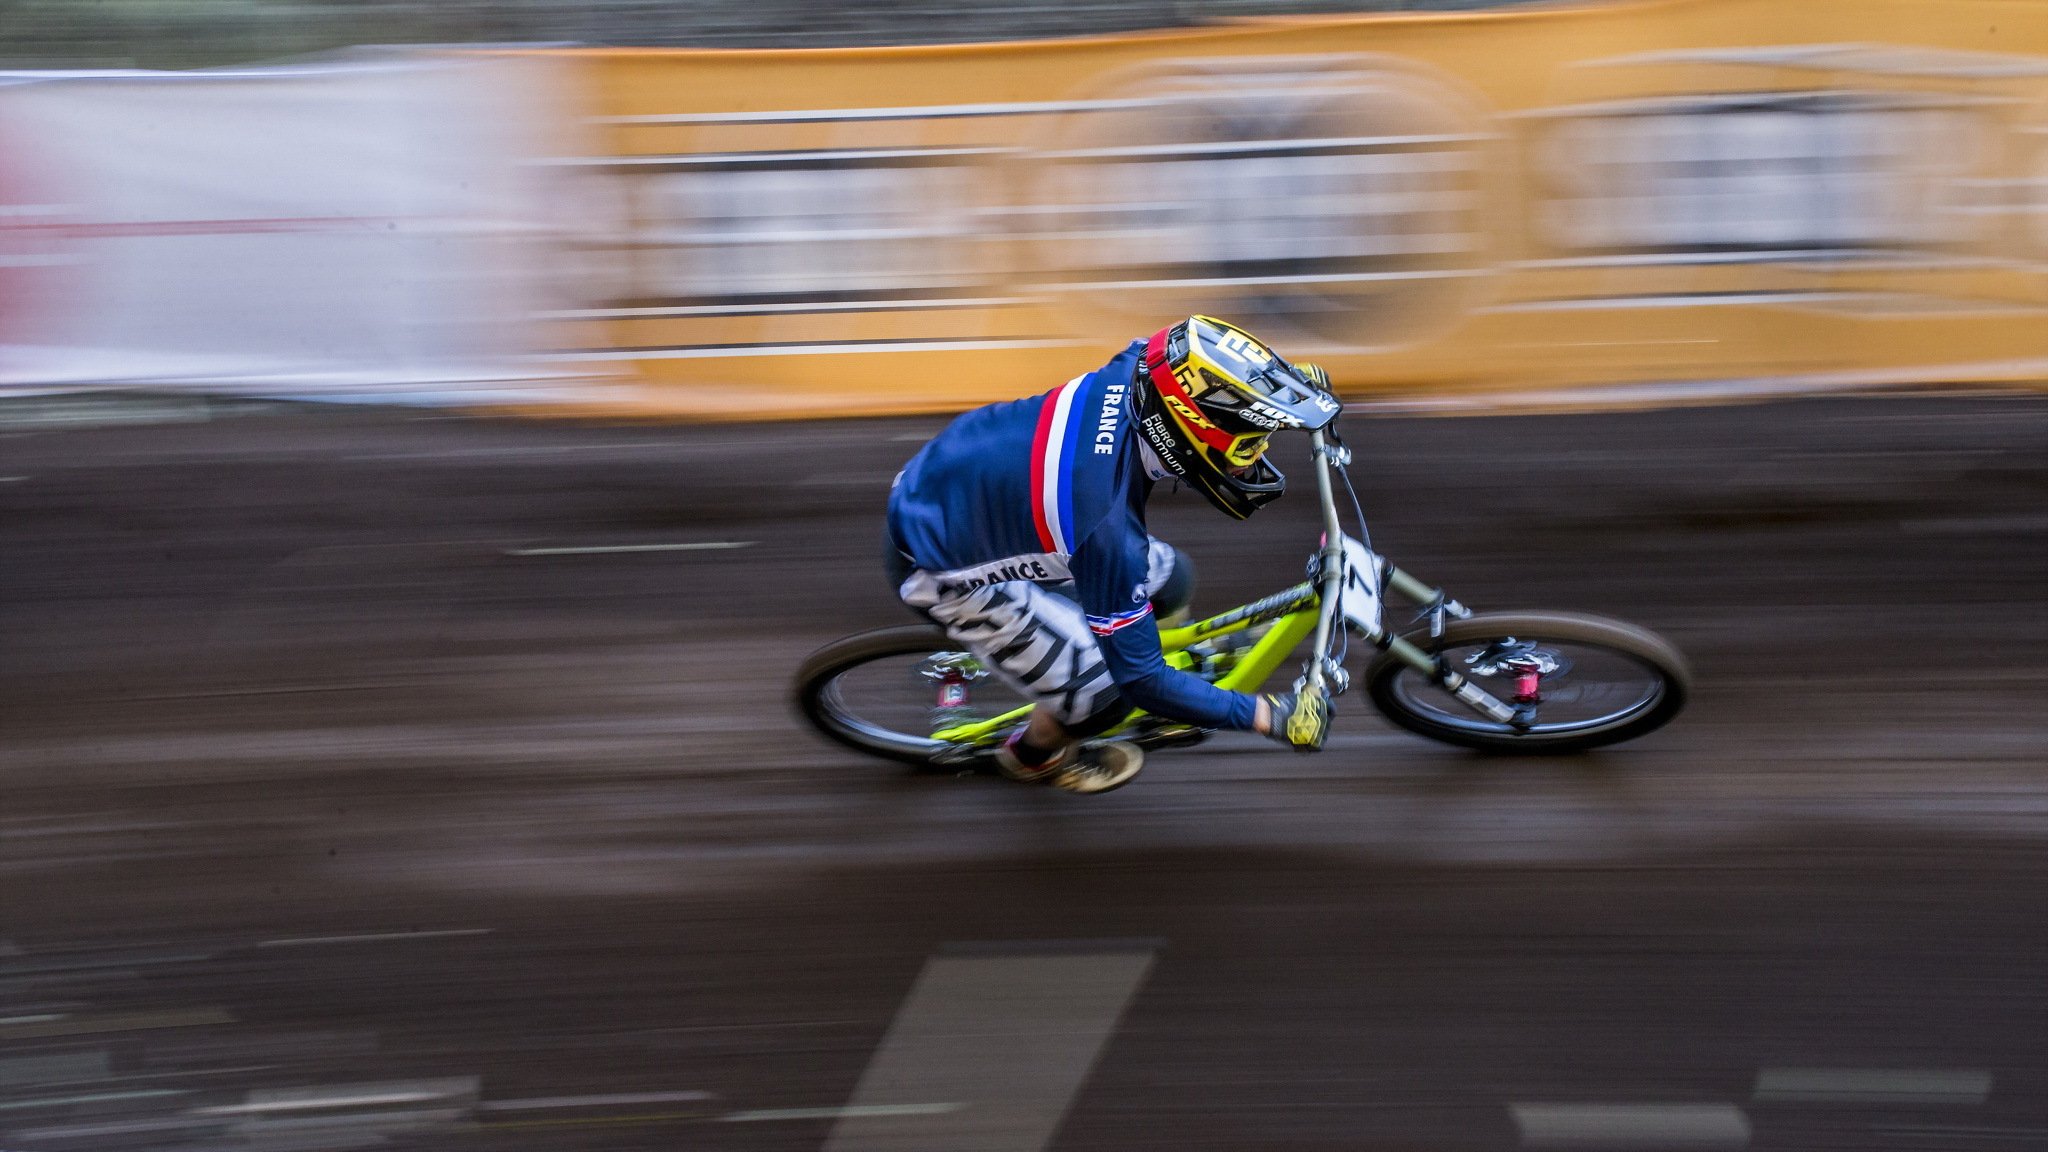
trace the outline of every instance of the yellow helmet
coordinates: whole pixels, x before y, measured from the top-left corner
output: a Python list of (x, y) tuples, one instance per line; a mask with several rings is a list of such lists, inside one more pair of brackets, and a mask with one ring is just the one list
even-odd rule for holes
[(1313, 366), (1295, 367), (1246, 330), (1212, 317), (1197, 315), (1154, 334), (1148, 341), (1139, 373), (1141, 378), (1139, 428), (1163, 467), (1201, 492), (1215, 507), (1240, 520), (1285, 493), (1285, 476), (1264, 458), (1269, 436), (1274, 430), (1318, 430), (1334, 420), (1342, 407), (1328, 391), (1328, 376)]

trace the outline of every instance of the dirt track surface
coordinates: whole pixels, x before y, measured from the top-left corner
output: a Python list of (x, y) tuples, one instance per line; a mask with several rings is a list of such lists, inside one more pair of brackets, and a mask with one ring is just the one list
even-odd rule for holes
[[(2048, 1137), (2048, 398), (1861, 399), (1609, 416), (1348, 420), (1376, 545), (1476, 607), (1597, 610), (1660, 630), (1694, 661), (1697, 697), (1673, 727), (1619, 750), (1556, 761), (1487, 761), (1397, 732), (1348, 695), (1329, 752), (1295, 757), (1241, 735), (1157, 757), (1132, 788), (1090, 800), (867, 763), (804, 732), (786, 705), (786, 678), (805, 653), (847, 631), (906, 620), (879, 575), (877, 525), (889, 478), (937, 420), (694, 429), (517, 424), (373, 410), (262, 409), (203, 424), (6, 433), (0, 437), (0, 1149), (86, 1148), (891, 1149), (2039, 1149)], [(1202, 607), (1221, 607), (1296, 580), (1317, 530), (1306, 498), (1232, 526), (1187, 494), (1160, 496), (1152, 525), (1199, 560)], [(564, 551), (680, 543), (745, 546), (687, 551)]]

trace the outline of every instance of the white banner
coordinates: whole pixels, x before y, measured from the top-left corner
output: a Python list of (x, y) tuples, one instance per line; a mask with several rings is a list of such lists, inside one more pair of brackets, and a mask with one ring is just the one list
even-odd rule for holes
[(561, 70), (549, 61), (399, 57), (336, 64), (233, 72), (72, 74), (0, 85), (0, 394), (56, 388), (148, 386), (342, 398), (358, 395), (426, 401), (487, 397), (544, 372), (526, 354), (544, 335), (532, 325), (554, 241), (549, 170), (532, 161), (561, 151), (570, 100), (556, 88)]

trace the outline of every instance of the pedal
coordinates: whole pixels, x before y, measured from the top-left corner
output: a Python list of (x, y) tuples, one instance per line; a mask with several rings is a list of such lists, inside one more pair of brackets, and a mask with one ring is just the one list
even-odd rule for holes
[(1191, 725), (1148, 718), (1132, 726), (1129, 736), (1146, 747), (1183, 747), (1201, 743), (1212, 734), (1211, 730)]

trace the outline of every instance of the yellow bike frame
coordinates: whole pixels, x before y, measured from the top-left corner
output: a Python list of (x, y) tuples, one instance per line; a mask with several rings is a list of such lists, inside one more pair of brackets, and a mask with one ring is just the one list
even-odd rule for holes
[[(1185, 670), (1194, 664), (1189, 648), (1272, 621), (1272, 628), (1238, 656), (1236, 664), (1213, 682), (1219, 688), (1246, 693), (1259, 687), (1285, 662), (1294, 649), (1317, 629), (1321, 600), (1313, 584), (1302, 583), (1275, 595), (1192, 624), (1160, 629), (1161, 647), (1169, 666)], [(992, 744), (1029, 715), (1032, 705), (1026, 704), (1002, 715), (933, 732), (932, 739), (967, 745)], [(1138, 712), (1117, 728), (1126, 729), (1145, 715)]]

